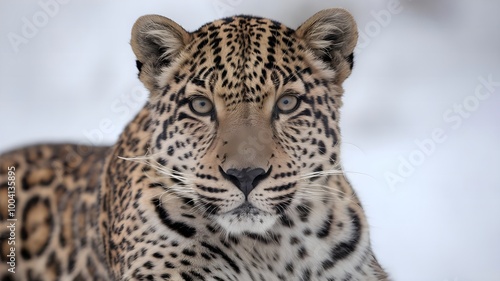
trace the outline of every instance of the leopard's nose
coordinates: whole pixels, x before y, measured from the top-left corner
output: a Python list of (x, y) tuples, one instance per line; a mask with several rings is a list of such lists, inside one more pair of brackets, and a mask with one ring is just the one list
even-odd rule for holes
[(219, 170), (225, 179), (229, 180), (235, 185), (244, 193), (246, 198), (250, 193), (259, 183), (270, 175), (272, 168), (271, 166), (267, 172), (261, 168), (252, 168), (236, 169), (232, 168), (225, 171), (219, 165)]

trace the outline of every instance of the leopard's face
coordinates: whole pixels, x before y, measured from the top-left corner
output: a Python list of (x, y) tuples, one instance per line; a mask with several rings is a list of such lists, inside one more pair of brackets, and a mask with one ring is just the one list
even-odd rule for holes
[(280, 216), (307, 207), (307, 200), (320, 201), (330, 194), (325, 184), (328, 172), (336, 169), (339, 146), (338, 113), (342, 91), (341, 85), (352, 69), (352, 52), (357, 37), (354, 23), (349, 14), (342, 10), (327, 10), (331, 13), (317, 14), (295, 31), (271, 20), (249, 17), (234, 17), (209, 23), (193, 33), (188, 33), (170, 20), (157, 16), (147, 16), (139, 19), (134, 28), (132, 44), (141, 70), (140, 77), (152, 93), (149, 103), (152, 119), (147, 129), (151, 132), (150, 164), (156, 168), (157, 176), (164, 178), (165, 188), (171, 194), (193, 202), (193, 210), (217, 223), (227, 232), (237, 234), (243, 232), (263, 233), (271, 228)]

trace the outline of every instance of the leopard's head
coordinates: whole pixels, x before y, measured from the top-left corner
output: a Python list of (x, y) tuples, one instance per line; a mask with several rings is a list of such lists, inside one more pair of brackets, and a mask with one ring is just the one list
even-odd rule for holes
[(159, 175), (167, 183), (165, 189), (173, 194), (193, 201), (193, 209), (201, 215), (212, 220), (229, 233), (237, 234), (243, 232), (263, 233), (270, 229), (281, 216), (292, 211), (306, 200), (319, 200), (328, 196), (331, 191), (325, 184), (329, 171), (338, 169), (339, 137), (338, 123), (343, 81), (350, 75), (353, 64), (353, 51), (357, 41), (357, 29), (353, 17), (344, 9), (329, 9), (318, 12), (295, 30), (274, 21), (257, 17), (237, 16), (208, 23), (194, 32), (188, 32), (174, 22), (161, 16), (151, 15), (139, 18), (133, 28), (131, 44), (136, 55), (140, 78), (151, 93), (147, 106), (153, 119), (150, 123), (150, 158)]

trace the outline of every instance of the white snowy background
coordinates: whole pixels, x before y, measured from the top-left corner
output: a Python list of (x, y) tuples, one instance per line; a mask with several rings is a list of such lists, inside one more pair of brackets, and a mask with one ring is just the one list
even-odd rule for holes
[[(397, 0), (306, 1), (292, 0), (106, 1), (60, 0), (16, 1), (0, 0), (0, 151), (38, 142), (68, 141), (81, 143), (112, 144), (120, 131), (144, 103), (147, 94), (136, 76), (135, 59), (129, 45), (131, 27), (139, 16), (151, 13), (167, 16), (191, 31), (214, 19), (235, 14), (252, 14), (273, 18), (294, 28), (317, 11), (331, 7), (345, 7), (355, 15), (361, 34), (354, 72), (346, 82), (342, 122), (344, 166), (364, 205), (370, 222), (373, 246), (380, 260), (396, 281), (500, 281), (500, 1), (476, 0)], [(487, 80), (494, 81), (487, 87), (483, 86)]]

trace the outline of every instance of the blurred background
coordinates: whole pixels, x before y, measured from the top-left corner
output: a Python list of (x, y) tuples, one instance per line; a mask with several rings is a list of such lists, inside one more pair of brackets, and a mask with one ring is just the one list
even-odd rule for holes
[(0, 152), (23, 145), (49, 141), (100, 144), (112, 144), (125, 125), (146, 101), (147, 93), (137, 78), (135, 59), (129, 45), (131, 27), (139, 16), (152, 13), (165, 15), (191, 31), (214, 19), (237, 14), (251, 14), (272, 18), (294, 28), (322, 8), (341, 7), (349, 9), (358, 21), (360, 36), (354, 72), (346, 82), (342, 122), (344, 168), (363, 202), (371, 227), (373, 245), (379, 259), (396, 281), (500, 281), (500, 1), (476, 0), (388, 0), (312, 1), (284, 0), (266, 1), (244, 0), (136, 1), (97, 1), (67, 0), (14, 1), (0, 0)]

